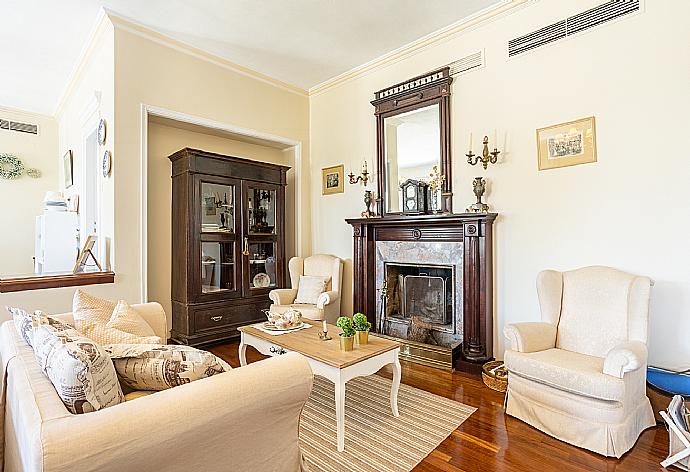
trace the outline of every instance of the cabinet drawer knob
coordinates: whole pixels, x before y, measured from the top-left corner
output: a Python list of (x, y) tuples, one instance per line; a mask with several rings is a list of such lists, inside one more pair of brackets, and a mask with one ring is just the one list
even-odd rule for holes
[(223, 316), (212, 316), (211, 319), (212, 320), (216, 322), (218, 322), (222, 320)]

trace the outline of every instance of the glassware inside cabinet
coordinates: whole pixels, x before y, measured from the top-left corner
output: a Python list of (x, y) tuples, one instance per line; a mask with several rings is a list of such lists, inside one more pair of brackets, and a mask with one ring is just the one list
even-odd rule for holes
[(201, 182), (201, 232), (234, 232), (234, 204), (233, 200), (234, 190), (234, 186), (218, 184), (206, 182)]
[(273, 242), (250, 242), (248, 246), (249, 254), (249, 276), (250, 288), (254, 289), (261, 288), (272, 288), (276, 287), (277, 274), (276, 269), (276, 244)]
[(249, 187), (248, 194), (249, 228), (249, 232), (253, 234), (275, 234), (276, 222), (276, 194), (275, 190), (269, 190), (258, 188)]

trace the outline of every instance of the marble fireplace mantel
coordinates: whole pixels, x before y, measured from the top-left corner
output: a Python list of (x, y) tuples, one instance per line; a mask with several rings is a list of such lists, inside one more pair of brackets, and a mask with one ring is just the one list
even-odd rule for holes
[(353, 228), (354, 249), (353, 254), (354, 277), (353, 304), (355, 312), (360, 311), (374, 319), (379, 295), (377, 281), (377, 241), (437, 242), (462, 242), (462, 283), (461, 306), (456, 307), (462, 319), (462, 346), (453, 355), (453, 365), (458, 370), (479, 372), (483, 363), (493, 358), (493, 265), (492, 244), (493, 223), (497, 213), (466, 213), (443, 215), (421, 215), (413, 216), (397, 215), (375, 218), (355, 218), (346, 220)]

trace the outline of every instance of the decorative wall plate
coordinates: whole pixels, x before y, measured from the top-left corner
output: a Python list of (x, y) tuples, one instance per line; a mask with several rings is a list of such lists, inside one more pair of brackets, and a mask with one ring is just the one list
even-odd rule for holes
[(110, 151), (106, 150), (104, 153), (102, 161), (102, 165), (103, 175), (104, 177), (108, 177), (110, 175), (112, 167), (112, 156)]
[(102, 118), (99, 122), (98, 131), (98, 143), (101, 145), (105, 145), (106, 139), (107, 129), (106, 120)]
[(270, 277), (265, 273), (259, 273), (254, 276), (253, 280), (253, 284), (255, 287), (264, 288), (270, 286), (271, 282)]

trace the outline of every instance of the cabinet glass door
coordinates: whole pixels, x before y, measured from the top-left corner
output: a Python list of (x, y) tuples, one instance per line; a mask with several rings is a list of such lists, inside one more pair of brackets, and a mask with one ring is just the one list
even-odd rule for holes
[(276, 234), (276, 191), (272, 189), (256, 187), (250, 184), (247, 189), (248, 207), (248, 233), (255, 235)]
[(201, 291), (203, 294), (236, 290), (235, 265), (235, 246), (234, 242), (201, 242), (201, 265), (200, 269)]
[(201, 186), (200, 210), (201, 220), (201, 233), (235, 233), (235, 226), (234, 187), (235, 186), (201, 181)]
[(249, 273), (249, 289), (256, 289), (275, 288), (277, 285), (276, 242), (256, 242), (248, 241), (245, 247), (245, 253), (248, 251), (245, 255), (248, 259)]

